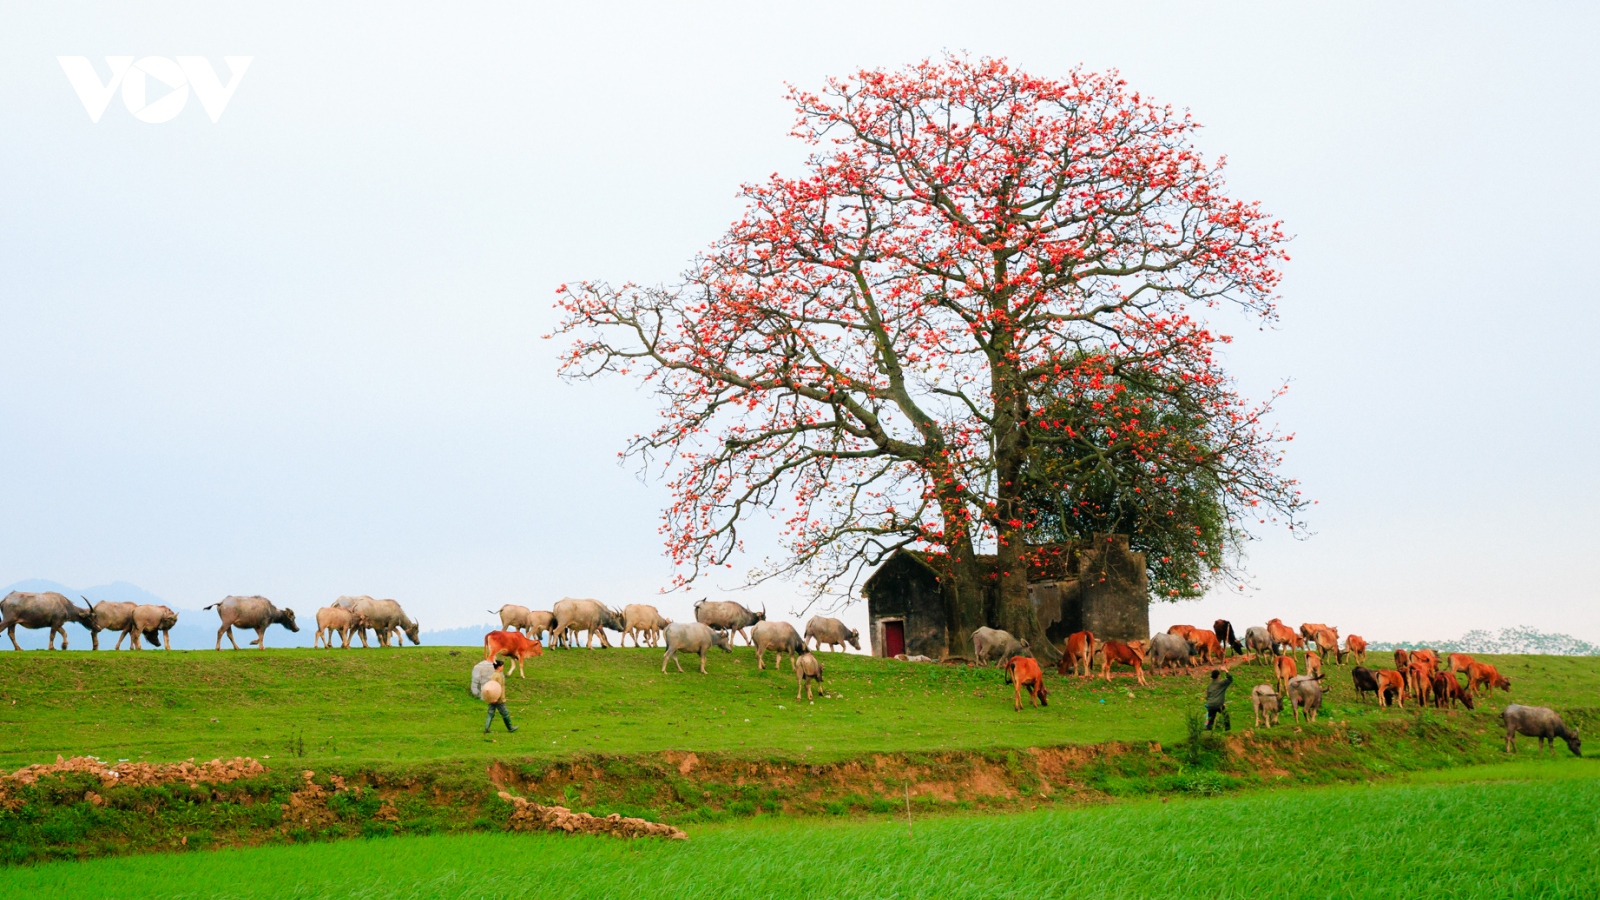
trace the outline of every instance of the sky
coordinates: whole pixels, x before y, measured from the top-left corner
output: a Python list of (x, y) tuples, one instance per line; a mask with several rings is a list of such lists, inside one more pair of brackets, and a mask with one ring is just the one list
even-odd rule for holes
[[(1296, 436), (1285, 468), (1315, 501), (1307, 540), (1271, 531), (1249, 549), (1250, 590), (1152, 609), (1151, 624), (1320, 620), (1377, 640), (1453, 637), (1469, 629), (1527, 625), (1600, 641), (1597, 425), (1596, 286), (1580, 273), (1600, 240), (1595, 111), (1600, 105), (1599, 9), (1579, 4), (792, 4), (274, 3), (5, 4), (0, 17), (0, 584), (37, 578), (78, 585), (127, 581), (187, 609), (254, 592), (308, 613), (346, 592), (399, 598), (427, 630), (479, 623), (506, 601), (546, 608), (563, 595), (655, 604), (677, 619), (701, 596), (736, 598), (787, 618), (806, 602), (791, 583), (740, 592), (737, 572), (681, 594), (658, 595), (672, 575), (657, 532), (665, 488), (616, 460), (626, 438), (653, 422), (653, 400), (626, 380), (569, 385), (555, 378), (554, 288), (571, 279), (668, 282), (739, 215), (738, 184), (801, 166), (784, 84), (818, 88), (827, 77), (954, 52), (999, 56), (1042, 76), (1115, 68), (1140, 92), (1193, 112), (1205, 154), (1226, 157), (1232, 193), (1262, 202), (1292, 233), (1278, 328), (1261, 333), (1243, 318), (1224, 361), (1254, 398), (1289, 378), (1277, 421)], [(84, 55), (106, 79), (106, 56), (204, 56), (225, 82), (224, 55), (253, 57), (217, 123), (194, 96), (171, 122), (139, 122), (119, 94), (93, 123), (58, 61)], [(778, 549), (754, 543), (750, 565)]]

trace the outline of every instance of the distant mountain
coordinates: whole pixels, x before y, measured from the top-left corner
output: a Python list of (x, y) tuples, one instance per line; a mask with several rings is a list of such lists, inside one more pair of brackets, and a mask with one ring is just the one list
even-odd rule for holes
[(1430, 648), (1442, 653), (1529, 654), (1572, 656), (1600, 656), (1600, 647), (1566, 634), (1542, 632), (1533, 628), (1524, 626), (1502, 629), (1497, 636), (1483, 630), (1469, 631), (1458, 639), (1414, 642), (1369, 642), (1369, 649), (1384, 651)]

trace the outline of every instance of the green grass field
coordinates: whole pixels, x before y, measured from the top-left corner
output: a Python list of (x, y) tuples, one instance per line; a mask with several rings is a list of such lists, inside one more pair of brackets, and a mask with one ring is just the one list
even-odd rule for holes
[[(295, 765), (451, 761), (562, 756), (577, 753), (645, 753), (671, 749), (827, 760), (883, 751), (975, 750), (1125, 741), (1175, 742), (1184, 736), (1183, 715), (1199, 706), (1201, 682), (1189, 676), (1155, 677), (1147, 688), (1121, 677), (1111, 684), (1050, 676), (1051, 705), (1018, 713), (998, 671), (900, 663), (854, 655), (824, 654), (829, 697), (797, 704), (792, 674), (757, 671), (752, 650), (712, 651), (709, 675), (660, 671), (661, 651), (625, 649), (551, 651), (531, 663), (528, 678), (510, 677), (509, 704), (519, 733), (482, 735), (484, 707), (465, 690), (477, 650), (413, 646), (402, 650), (340, 651), (300, 650), (109, 653), (0, 653), (0, 768), (77, 755), (155, 761), (236, 756), (296, 757)], [(1491, 698), (1485, 722), (1508, 701), (1584, 709), (1600, 705), (1600, 657), (1492, 657), (1513, 680), (1514, 691)], [(1326, 720), (1359, 722), (1405, 715), (1355, 703), (1346, 667), (1329, 667)], [(1271, 681), (1265, 667), (1239, 667), (1232, 695), (1236, 726), (1247, 722), (1250, 686)]]
[(913, 820), (897, 817), (841, 822), (786, 820), (692, 828), (690, 841), (672, 842), (541, 835), (480, 834), (388, 839), (59, 863), (11, 869), (0, 880), (0, 897), (241, 898), (486, 898), (681, 897), (701, 899), (767, 897), (871, 898), (1073, 896), (1133, 898), (1414, 898), (1592, 898), (1600, 892), (1600, 767), (1588, 760), (1559, 758), (1500, 765), (1470, 781), (1460, 771), (1379, 785), (1249, 793), (1220, 799), (1145, 800), (1099, 808)]

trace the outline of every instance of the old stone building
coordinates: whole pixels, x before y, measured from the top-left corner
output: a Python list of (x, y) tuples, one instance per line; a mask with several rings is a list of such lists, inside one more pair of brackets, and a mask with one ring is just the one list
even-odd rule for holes
[[(1040, 547), (1029, 573), (1030, 602), (1048, 637), (1059, 647), (1070, 633), (1091, 630), (1098, 640), (1129, 640), (1149, 637), (1148, 580), (1144, 554), (1131, 551), (1127, 535), (1100, 535), (1092, 539)], [(940, 554), (900, 549), (887, 560), (864, 582), (863, 591), (867, 598), (871, 647), (875, 656), (924, 655), (938, 660), (946, 655), (952, 619), (953, 597), (947, 595)], [(994, 625), (997, 590), (992, 579), (984, 599), (985, 621)], [(995, 557), (979, 557), (979, 565), (992, 569)]]

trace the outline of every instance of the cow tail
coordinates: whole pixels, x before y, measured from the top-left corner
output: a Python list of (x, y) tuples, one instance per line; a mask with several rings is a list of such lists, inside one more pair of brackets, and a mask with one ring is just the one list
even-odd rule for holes
[(202, 610), (210, 610), (216, 608), (220, 606), (220, 600), (219, 602), (208, 606), (203, 607)]

